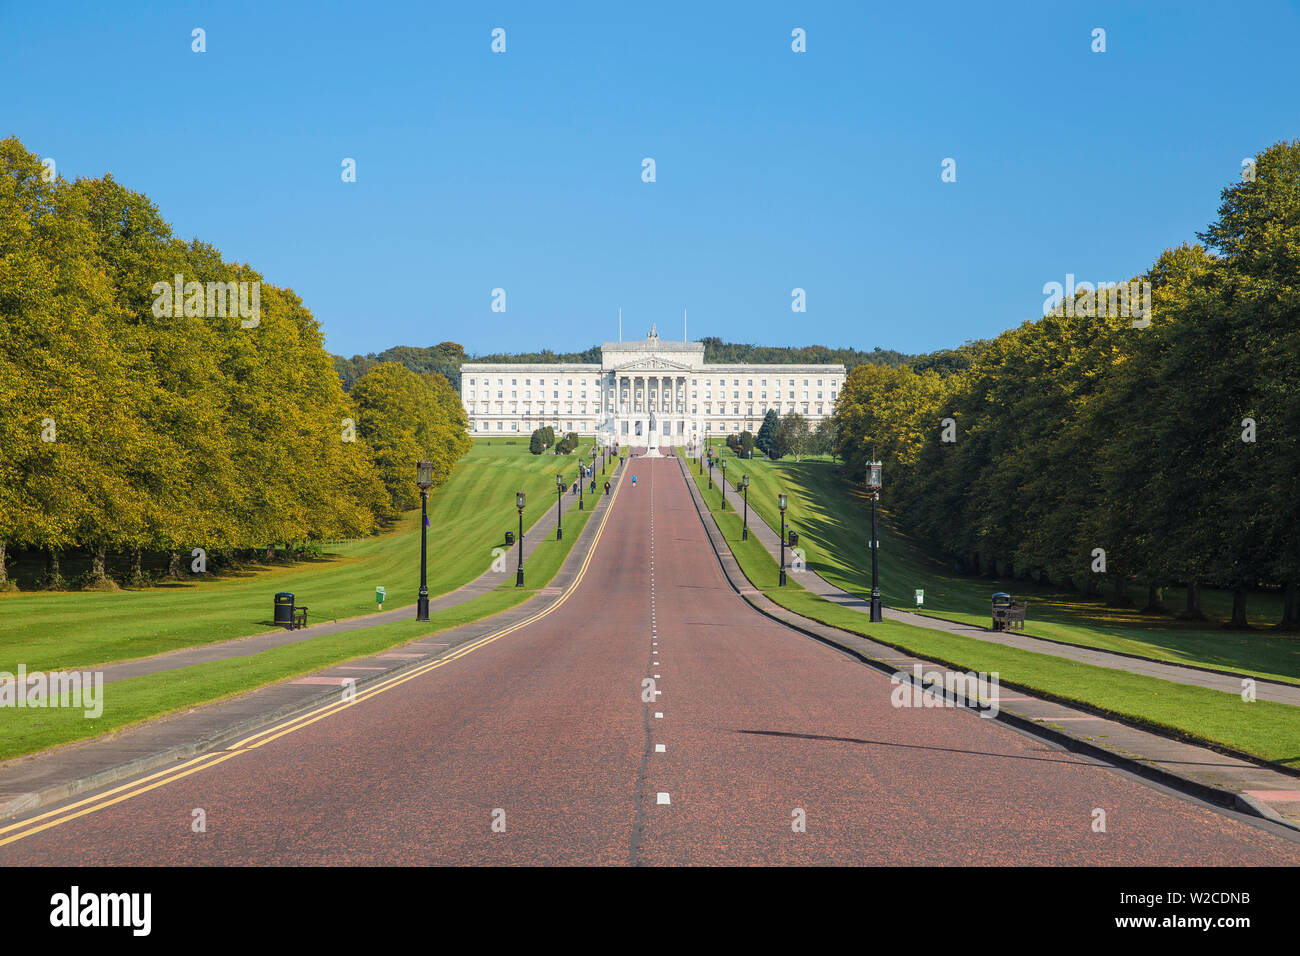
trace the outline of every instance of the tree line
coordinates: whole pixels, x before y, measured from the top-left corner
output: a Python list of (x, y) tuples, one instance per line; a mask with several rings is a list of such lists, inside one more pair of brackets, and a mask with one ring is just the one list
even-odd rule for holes
[(1283, 627), (1300, 627), (1300, 517), (1297, 492), (1300, 456), (1300, 142), (1276, 144), (1258, 156), (1241, 180), (1223, 189), (1217, 219), (1192, 243), (1165, 251), (1137, 281), (1150, 282), (1151, 308), (1146, 316), (1118, 315), (1104, 306), (1111, 294), (1083, 290), (1048, 314), (972, 347), (964, 368), (865, 365), (848, 376), (836, 409), (837, 452), (857, 479), (874, 453), (884, 462), (885, 499), (908, 531), (934, 543), (968, 571), (1021, 576), (1107, 596), (1114, 605), (1133, 605), (1132, 588), (1146, 588), (1146, 610), (1163, 611), (1163, 588), (1186, 587), (1185, 616), (1201, 616), (1199, 593), (1205, 585), (1230, 589), (1234, 596), (1231, 626), (1248, 626), (1247, 595), (1257, 587), (1284, 591)]
[[(460, 368), (465, 362), (559, 364), (601, 364), (601, 347), (596, 345), (581, 352), (558, 353), (551, 350), (469, 356), (460, 344), (449, 341), (426, 347), (398, 346), (380, 352), (346, 358), (335, 355), (331, 357), (345, 390), (351, 390), (355, 382), (371, 368), (382, 362), (397, 362), (419, 373), (436, 373), (444, 375), (456, 390), (460, 390)], [(724, 342), (716, 337), (703, 337), (706, 364), (843, 364), (849, 371), (861, 364), (881, 364), (895, 367), (906, 364), (922, 367), (934, 366), (950, 372), (969, 364), (969, 345), (960, 349), (948, 349), (920, 356), (875, 347), (873, 351), (819, 346), (793, 347), (773, 347)]]
[[(108, 556), (128, 556), (128, 582), (143, 583), (142, 559), (164, 557), (168, 573), (182, 574), (243, 553), (274, 556), (277, 549), (368, 534), (411, 505), (416, 458), (435, 461), (435, 482), (443, 481), (470, 443), (457, 394), (442, 376), (419, 375), (398, 364), (378, 364), (355, 384), (351, 398), (344, 392), (315, 319), (292, 290), (271, 285), (248, 265), (226, 262), (214, 247), (176, 237), (151, 200), (106, 177), (67, 182), (13, 137), (0, 141), (0, 588), (12, 589), (7, 559), (22, 551), (45, 554), (44, 585), (63, 586), (59, 557), (72, 551), (89, 560), (88, 584), (109, 588)], [(257, 312), (230, 306), (250, 286)]]

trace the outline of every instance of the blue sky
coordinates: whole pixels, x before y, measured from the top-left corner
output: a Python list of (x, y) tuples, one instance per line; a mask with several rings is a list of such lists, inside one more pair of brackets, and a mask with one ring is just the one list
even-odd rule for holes
[[(56, 6), (0, 1), (0, 135), (14, 134), (68, 177), (111, 174), (152, 198), (181, 237), (198, 237), (300, 294), (322, 324), (330, 350), (348, 355), (453, 339), (471, 351), (576, 350), (617, 337), (616, 309), (623, 307), (625, 337), (640, 337), (657, 321), (662, 337), (680, 337), (682, 306), (689, 307), (691, 335), (771, 345), (817, 344), (924, 351), (994, 334), (1041, 313), (1044, 282), (1120, 280), (1144, 270), (1163, 249), (1191, 239), (1215, 216), (1219, 190), (1239, 176), (1241, 160), (1279, 140), (1300, 137), (1300, 11), (1295, 3), (720, 3), (67, 3)], [(807, 53), (791, 52), (791, 29), (806, 30)], [(192, 28), (206, 30), (207, 53), (191, 52)], [(357, 182), (340, 181), (343, 158), (357, 160)], [(794, 287), (806, 289), (807, 313), (790, 311)], [(957, 182), (941, 183), (941, 161), (956, 159)], [(655, 158), (657, 182), (641, 182), (642, 158)], [(506, 53), (491, 52), (491, 30), (506, 29)], [(1093, 28), (1106, 29), (1106, 53), (1091, 52)], [(506, 312), (491, 312), (492, 289), (506, 289)]]

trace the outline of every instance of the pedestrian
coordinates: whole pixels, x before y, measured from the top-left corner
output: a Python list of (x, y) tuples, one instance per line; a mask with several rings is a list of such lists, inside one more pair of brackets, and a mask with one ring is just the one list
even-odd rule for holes
[(634, 474), (632, 477), (632, 482), (633, 486), (636, 486), (637, 476)]
[(604, 482), (604, 486), (606, 497), (610, 494), (611, 485), (609, 481)]

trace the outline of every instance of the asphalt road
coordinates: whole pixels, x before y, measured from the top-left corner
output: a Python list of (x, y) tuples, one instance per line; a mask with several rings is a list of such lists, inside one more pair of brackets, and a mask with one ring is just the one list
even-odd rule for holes
[[(333, 714), (197, 762), (185, 776), (123, 789), (120, 801), (0, 847), (0, 865), (61, 864), (1117, 864), (1298, 864), (1299, 845), (961, 710), (894, 708), (889, 678), (754, 612), (730, 590), (721, 574), (675, 460), (629, 460), (637, 485), (626, 482), (581, 584), (555, 613)], [(194, 832), (195, 810), (203, 810), (206, 832)], [(1098, 810), (1105, 812), (1105, 832), (1094, 831)]]

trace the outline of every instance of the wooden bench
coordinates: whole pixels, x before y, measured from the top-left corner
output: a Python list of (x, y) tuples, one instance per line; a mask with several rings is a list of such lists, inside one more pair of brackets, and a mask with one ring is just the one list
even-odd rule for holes
[(992, 612), (993, 630), (1002, 631), (1015, 629), (1024, 630), (1027, 601), (1013, 601), (1007, 606), (995, 606)]
[(307, 616), (308, 606), (295, 605), (293, 611), (293, 629), (307, 626)]

